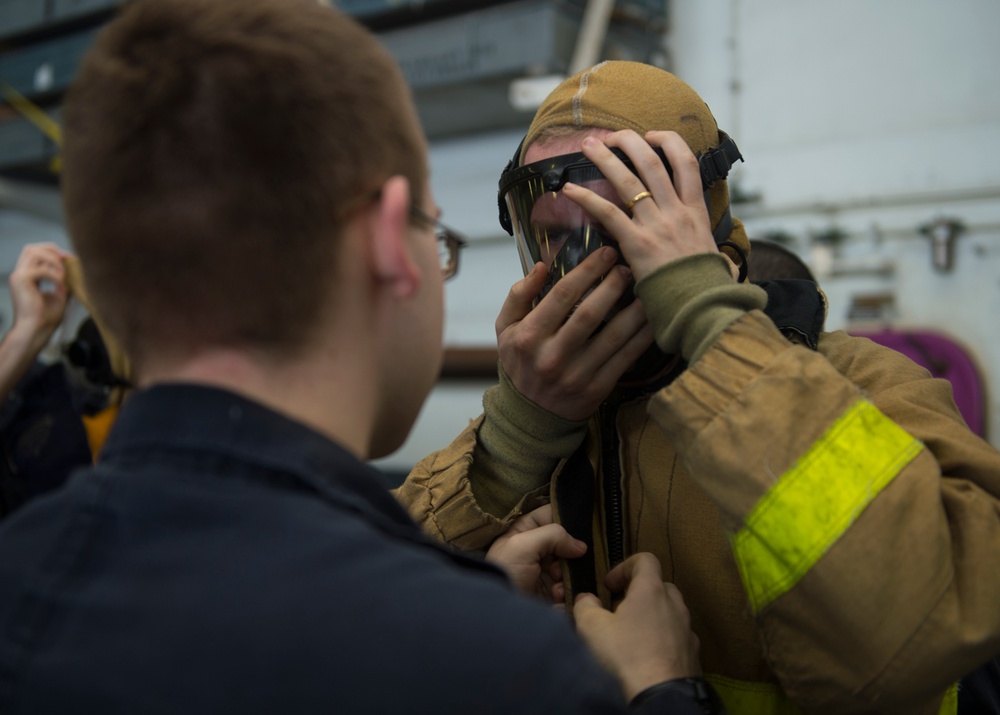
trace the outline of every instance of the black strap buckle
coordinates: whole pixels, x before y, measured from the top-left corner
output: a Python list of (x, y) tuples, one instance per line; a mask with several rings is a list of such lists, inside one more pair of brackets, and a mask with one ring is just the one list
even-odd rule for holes
[(699, 162), (703, 185), (707, 188), (711, 187), (715, 181), (726, 178), (732, 166), (738, 161), (745, 161), (735, 142), (726, 132), (719, 130), (720, 143), (718, 147), (710, 149), (699, 157)]

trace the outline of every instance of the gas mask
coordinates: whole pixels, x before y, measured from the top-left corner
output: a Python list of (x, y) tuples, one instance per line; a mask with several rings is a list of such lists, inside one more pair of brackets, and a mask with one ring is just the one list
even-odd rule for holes
[[(517, 166), (521, 153), (520, 146), (501, 175), (498, 194), (499, 220), (505, 230), (514, 237), (525, 276), (538, 261), (544, 263), (548, 270), (547, 279), (535, 302), (543, 299), (558, 281), (593, 252), (604, 246), (618, 247), (613, 237), (578, 205), (563, 195), (561, 189), (568, 182), (583, 186), (624, 208), (624, 204), (611, 184), (582, 152), (555, 156), (523, 166)], [(719, 131), (720, 145), (698, 156), (706, 202), (709, 188), (718, 180), (726, 177), (732, 165), (743, 157), (729, 135)], [(718, 246), (730, 246), (741, 260), (740, 281), (745, 280), (746, 256), (741, 248), (728, 240), (733, 224), (728, 208), (713, 232)], [(605, 318), (605, 322), (635, 299), (633, 292), (628, 290)], [(640, 362), (647, 363), (640, 371), (645, 373), (658, 363), (666, 363), (666, 358), (653, 346), (659, 360), (645, 356)], [(624, 151), (611, 149), (633, 173), (637, 173)], [(656, 150), (672, 179), (670, 166), (661, 149)], [(618, 264), (627, 264), (619, 251)]]

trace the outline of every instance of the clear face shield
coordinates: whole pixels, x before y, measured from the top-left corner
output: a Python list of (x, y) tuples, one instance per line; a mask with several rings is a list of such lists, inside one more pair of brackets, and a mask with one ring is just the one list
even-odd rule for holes
[[(537, 262), (542, 262), (548, 270), (548, 277), (538, 297), (543, 298), (560, 279), (592, 253), (603, 246), (617, 247), (617, 243), (604, 228), (580, 207), (562, 194), (561, 190), (567, 181), (584, 186), (612, 202), (623, 205), (615, 190), (595, 165), (580, 152), (552, 157), (505, 172), (500, 184), (501, 222), (506, 217), (510, 225), (505, 227), (513, 233), (524, 273), (528, 273)], [(624, 155), (616, 150), (619, 156), (631, 167)], [(630, 294), (623, 300), (626, 304), (632, 299)], [(618, 263), (625, 264), (624, 259), (619, 255)]]
[[(500, 222), (514, 236), (523, 270), (526, 275), (536, 263), (542, 262), (548, 270), (547, 278), (536, 300), (541, 300), (561, 278), (580, 264), (593, 252), (604, 246), (610, 246), (619, 251), (617, 264), (627, 265), (615, 240), (599, 222), (562, 194), (561, 189), (568, 182), (584, 186), (619, 206), (625, 205), (611, 184), (582, 152), (552, 157), (520, 167), (514, 167), (513, 160), (501, 178), (499, 190)], [(620, 386), (639, 385), (668, 368), (672, 359), (665, 355), (654, 345), (623, 375)], [(636, 299), (632, 290), (627, 290), (604, 318), (605, 323)], [(623, 152), (613, 148), (614, 153), (634, 172), (634, 167)]]
[[(560, 193), (567, 181), (584, 186), (620, 206), (625, 205), (597, 167), (582, 152), (555, 156), (518, 167), (521, 146), (518, 150), (501, 175), (498, 193), (499, 217), (502, 227), (515, 238), (523, 270), (526, 275), (539, 260), (549, 269), (549, 276), (539, 298), (543, 297), (559, 279), (602, 245), (617, 247), (615, 240), (581, 208)], [(709, 200), (708, 191), (717, 180), (725, 179), (734, 163), (744, 160), (736, 144), (725, 132), (719, 131), (719, 145), (697, 155), (706, 204)], [(713, 231), (717, 244), (743, 251), (728, 240), (733, 224), (728, 209)], [(638, 173), (625, 153), (616, 147), (611, 151), (634, 173)], [(655, 149), (671, 178), (671, 168), (661, 149)], [(746, 259), (742, 255), (741, 280), (745, 279)]]

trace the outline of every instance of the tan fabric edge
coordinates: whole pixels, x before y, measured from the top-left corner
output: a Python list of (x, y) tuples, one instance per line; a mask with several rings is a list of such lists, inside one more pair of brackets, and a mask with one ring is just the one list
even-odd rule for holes
[(478, 430), (483, 421), (482, 416), (473, 422), (446, 448), (430, 455), (417, 464), (401, 486), (391, 491), (423, 531), (433, 538), (463, 550), (483, 550), (520, 515), (540, 506), (548, 500), (548, 484), (526, 494), (501, 518), (485, 512), (478, 503), (471, 487), (469, 476)]

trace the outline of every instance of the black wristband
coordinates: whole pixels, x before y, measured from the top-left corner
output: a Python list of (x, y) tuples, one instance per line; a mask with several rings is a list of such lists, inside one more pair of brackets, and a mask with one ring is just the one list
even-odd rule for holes
[(655, 684), (641, 691), (629, 703), (629, 708), (635, 708), (659, 694), (669, 691), (676, 692), (684, 695), (697, 704), (706, 715), (725, 715), (725, 711), (719, 698), (710, 684), (701, 677), (690, 677), (671, 680)]

